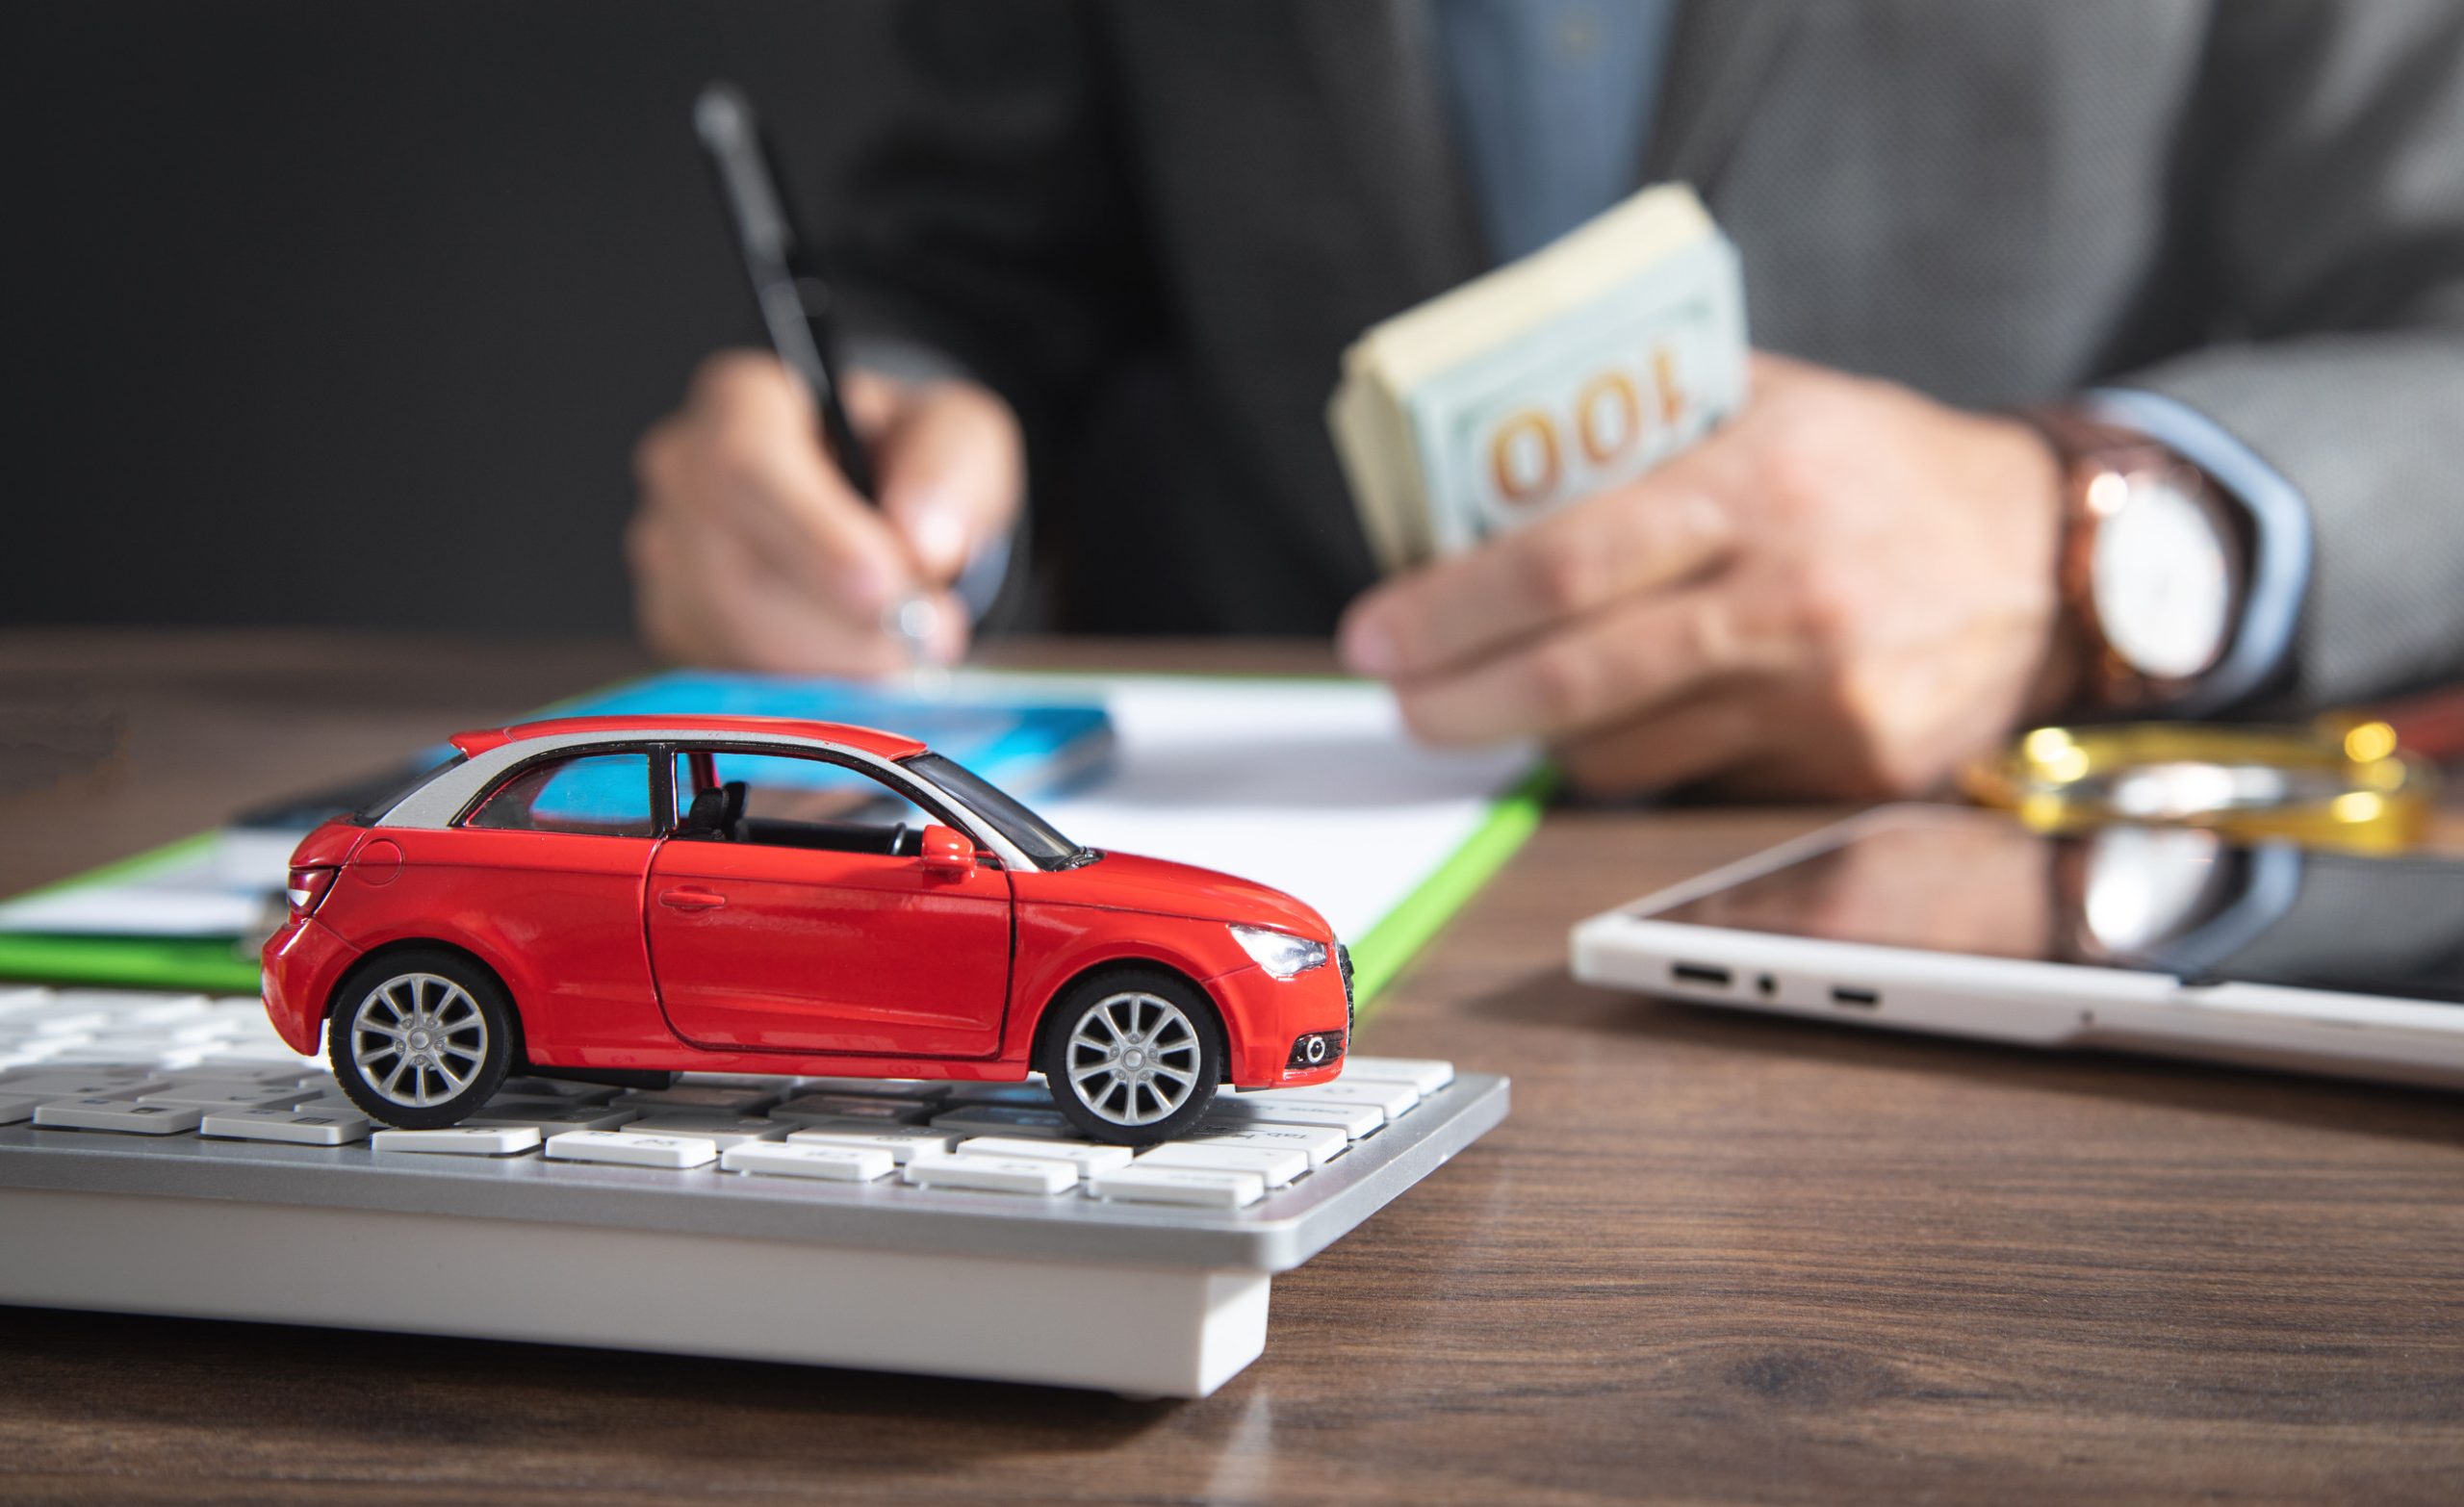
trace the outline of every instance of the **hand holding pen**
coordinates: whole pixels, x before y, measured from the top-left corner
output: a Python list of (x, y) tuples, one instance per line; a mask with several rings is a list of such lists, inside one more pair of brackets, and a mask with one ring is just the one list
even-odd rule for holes
[[(966, 568), (1005, 542), (1018, 516), (1025, 471), (1017, 425), (1006, 403), (986, 389), (963, 380), (911, 384), (839, 367), (833, 347), (828, 293), (785, 214), (749, 110), (732, 89), (713, 85), (697, 104), (696, 124), (710, 152), (774, 353), (724, 352), (703, 363), (681, 410), (651, 428), (635, 451), (641, 503), (626, 538), (643, 628), (654, 649), (680, 661), (802, 673), (876, 674), (959, 659), (989, 581)], [(961, 599), (962, 575), (977, 600)]]

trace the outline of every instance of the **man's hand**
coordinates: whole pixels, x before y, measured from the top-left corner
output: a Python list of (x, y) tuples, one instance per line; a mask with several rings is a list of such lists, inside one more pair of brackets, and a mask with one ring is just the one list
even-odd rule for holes
[(848, 374), (842, 396), (880, 479), (880, 508), (857, 496), (819, 446), (811, 397), (774, 357), (725, 351), (706, 360), (695, 375), (685, 407), (647, 431), (634, 452), (641, 498), (626, 538), (640, 630), (654, 650), (679, 662), (798, 673), (880, 674), (906, 666), (904, 648), (885, 627), (886, 613), (911, 594), (921, 593), (935, 610), (930, 649), (941, 663), (961, 657), (968, 635), (967, 614), (948, 589), (976, 551), (1011, 528), (1018, 515), (1024, 475), (1019, 426), (1002, 399), (973, 384), (953, 381), (912, 386), (862, 371)]
[(2049, 447), (2020, 422), (1949, 409), (1904, 389), (1770, 356), (1756, 357), (1749, 408), (1707, 441), (1630, 485), (1564, 507), (1528, 526), (1370, 592), (1348, 611), (1339, 641), (1350, 668), (1392, 680), (1409, 727), (1433, 744), (1546, 738), (1577, 783), (1596, 792), (1641, 792), (1714, 776), (1738, 790), (1836, 798), (1921, 791), (2066, 693), (2068, 670), (2056, 643), (2059, 469)]

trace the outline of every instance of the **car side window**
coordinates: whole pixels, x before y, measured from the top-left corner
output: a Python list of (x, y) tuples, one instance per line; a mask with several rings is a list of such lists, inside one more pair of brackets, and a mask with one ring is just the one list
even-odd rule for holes
[(465, 823), (469, 828), (648, 838), (658, 830), (651, 799), (651, 762), (646, 754), (586, 754), (530, 765), (510, 778), (490, 794)]
[(918, 855), (923, 826), (941, 820), (867, 772), (824, 758), (767, 754), (690, 750), (678, 753), (674, 785), (677, 803), (675, 839), (717, 841), (899, 856)]

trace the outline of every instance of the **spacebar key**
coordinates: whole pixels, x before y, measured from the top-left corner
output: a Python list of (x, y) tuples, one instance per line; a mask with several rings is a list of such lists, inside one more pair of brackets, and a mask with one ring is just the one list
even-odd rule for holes
[(1238, 1125), (1284, 1123), (1341, 1129), (1348, 1139), (1359, 1140), (1382, 1128), (1387, 1118), (1376, 1105), (1327, 1101), (1262, 1103), (1245, 1095), (1219, 1095), (1207, 1112), (1209, 1121)]

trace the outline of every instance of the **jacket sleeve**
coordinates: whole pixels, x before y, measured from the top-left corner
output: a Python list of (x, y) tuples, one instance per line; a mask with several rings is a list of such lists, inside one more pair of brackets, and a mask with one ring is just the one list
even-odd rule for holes
[(2294, 703), (2315, 709), (2464, 676), (2464, 9), (2448, 0), (2223, 0), (2216, 6), (2207, 75), (2185, 138), (2182, 213), (2201, 248), (2212, 344), (2113, 381), (2170, 397), (2206, 415), (2291, 482), (2310, 508), (2314, 555), (2291, 653), (2276, 685)]

